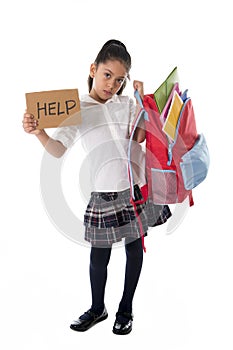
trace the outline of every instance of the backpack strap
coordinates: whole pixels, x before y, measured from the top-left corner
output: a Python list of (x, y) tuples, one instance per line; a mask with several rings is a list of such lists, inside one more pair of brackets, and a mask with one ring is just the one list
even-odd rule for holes
[(131, 196), (133, 200), (135, 200), (134, 189), (134, 182), (132, 166), (131, 159), (131, 152), (133, 140), (133, 138), (135, 134), (135, 132), (142, 118), (147, 119), (148, 117), (146, 110), (145, 110), (143, 105), (142, 100), (137, 90), (135, 90), (134, 94), (136, 99), (141, 107), (134, 121), (130, 135), (129, 145), (128, 150), (128, 167), (130, 186)]
[(142, 100), (138, 91), (139, 90), (135, 90), (134, 95), (141, 108), (144, 108)]
[[(138, 221), (140, 232), (142, 242), (142, 246), (145, 253), (146, 252), (146, 248), (144, 242), (144, 235), (142, 223), (140, 216), (137, 211), (137, 204), (145, 203), (145, 199), (140, 200), (136, 200), (134, 190), (134, 182), (132, 165), (131, 160), (131, 151), (133, 140), (134, 135), (137, 128), (142, 118), (142, 117), (147, 118), (147, 114), (146, 110), (145, 110), (140, 96), (137, 90), (136, 89), (134, 94), (140, 106), (140, 109), (134, 121), (130, 135), (129, 145), (128, 150), (128, 170), (130, 186), (130, 192), (131, 196), (130, 201), (134, 208), (135, 213)], [(144, 195), (147, 199), (147, 194), (145, 190), (145, 193), (142, 193), (144, 199)]]

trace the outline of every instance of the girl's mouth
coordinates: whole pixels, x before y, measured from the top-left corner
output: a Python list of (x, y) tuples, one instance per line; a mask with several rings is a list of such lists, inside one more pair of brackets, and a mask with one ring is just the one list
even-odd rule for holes
[(109, 91), (105, 90), (102, 92), (105, 92), (103, 93), (109, 97), (113, 96), (111, 95), (113, 94)]

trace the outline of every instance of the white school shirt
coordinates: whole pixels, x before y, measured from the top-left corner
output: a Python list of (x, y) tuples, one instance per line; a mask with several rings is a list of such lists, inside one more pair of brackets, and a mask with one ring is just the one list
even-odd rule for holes
[[(129, 188), (128, 167), (127, 158), (128, 154), (129, 134), (135, 115), (135, 105), (133, 99), (127, 96), (121, 96), (115, 95), (104, 104), (98, 102), (88, 95), (85, 95), (80, 98), (80, 102), (82, 121), (80, 125), (60, 127), (56, 131), (54, 138), (59, 141), (67, 148), (72, 146), (76, 140), (81, 139), (82, 144), (86, 152), (87, 162), (84, 163), (90, 166), (85, 168), (86, 176), (86, 181), (90, 181), (90, 185), (91, 191), (102, 192), (118, 192)], [(136, 163), (135, 182), (142, 186), (145, 183), (144, 174), (145, 165), (144, 160), (144, 154), (141, 147), (137, 142), (133, 142), (133, 159)]]

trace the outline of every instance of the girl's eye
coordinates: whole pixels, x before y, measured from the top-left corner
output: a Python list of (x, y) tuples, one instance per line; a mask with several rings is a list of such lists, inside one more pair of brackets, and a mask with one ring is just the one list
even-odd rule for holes
[(124, 79), (122, 78), (118, 79), (117, 78), (117, 82), (120, 84), (122, 84), (124, 81)]
[(112, 76), (108, 73), (105, 73), (105, 77), (108, 79)]

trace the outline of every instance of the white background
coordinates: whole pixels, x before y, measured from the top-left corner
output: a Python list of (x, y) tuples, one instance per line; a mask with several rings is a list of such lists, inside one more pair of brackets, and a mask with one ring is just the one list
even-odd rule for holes
[[(154, 1), (146, 0), (139, 2), (93, 0), (37, 1), (14, 1), (2, 2), (0, 14), (1, 46), (0, 84), (1, 112), (1, 221), (0, 254), (1, 281), (0, 294), (0, 345), (3, 350), (15, 349), (32, 350), (92, 348), (103, 349), (138, 346), (162, 350), (233, 349), (232, 330), (233, 324), (232, 277), (233, 253), (231, 200), (232, 196), (232, 91), (232, 19), (229, 1)], [(24, 133), (21, 123), (25, 107), (25, 92), (78, 87), (81, 93), (87, 93), (86, 82), (90, 66), (104, 42), (114, 37), (124, 42), (132, 56), (133, 64), (130, 78), (144, 80), (146, 93), (152, 93), (177, 64), (182, 88), (188, 88), (194, 104), (198, 129), (205, 134), (211, 154), (211, 165), (208, 177), (194, 192), (195, 206), (189, 210), (182, 224), (170, 235), (166, 234), (166, 225), (152, 231), (146, 240), (147, 252), (144, 256), (143, 270), (134, 301), (134, 321), (133, 332), (126, 337), (117, 337), (111, 331), (123, 287), (125, 257), (123, 248), (114, 249), (109, 267), (109, 275), (106, 291), (106, 304), (110, 317), (101, 324), (82, 334), (71, 331), (68, 324), (90, 306), (89, 269), (89, 249), (73, 242), (62, 235), (51, 222), (44, 209), (40, 192), (40, 168), (43, 150), (35, 137)], [(126, 93), (133, 94), (131, 82), (127, 88)], [(72, 191), (67, 186), (67, 194)]]

